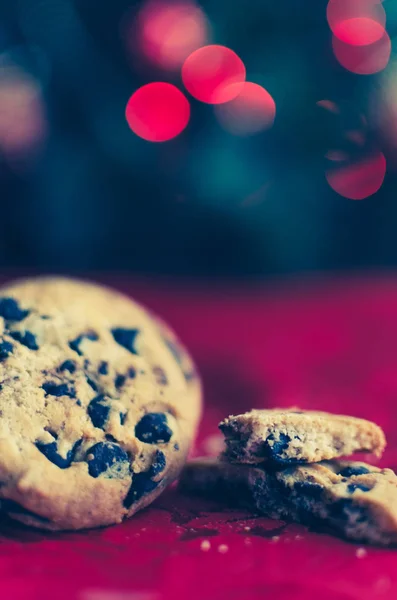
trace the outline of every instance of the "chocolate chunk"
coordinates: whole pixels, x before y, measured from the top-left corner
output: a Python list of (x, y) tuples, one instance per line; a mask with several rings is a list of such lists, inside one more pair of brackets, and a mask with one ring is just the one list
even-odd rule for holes
[(50, 395), (58, 397), (64, 396), (68, 396), (71, 398), (76, 398), (76, 392), (73, 386), (69, 384), (65, 383), (59, 384), (55, 382), (51, 381), (50, 382), (46, 382), (42, 384), (42, 388), (45, 392), (46, 396)]
[(156, 381), (158, 385), (166, 385), (168, 384), (168, 380), (165, 372), (163, 368), (159, 366), (155, 366), (152, 370), (154, 375), (155, 375)]
[(112, 467), (114, 471), (113, 476), (117, 476), (118, 469), (125, 469), (127, 462), (129, 465), (129, 458), (127, 454), (118, 444), (107, 442), (99, 442), (89, 449), (87, 455), (91, 455), (94, 457), (88, 460), (88, 467), (89, 473), (92, 477), (96, 478), (103, 473), (105, 473), (108, 469)]
[(371, 487), (366, 486), (365, 484), (356, 483), (352, 483), (347, 486), (349, 493), (355, 493), (353, 492), (357, 489), (367, 492), (371, 490)]
[(304, 494), (309, 497), (317, 499), (321, 498), (322, 493), (324, 488), (320, 484), (307, 481), (298, 481), (294, 483), (294, 490), (298, 493)]
[(339, 474), (340, 475), (344, 477), (348, 477), (370, 473), (370, 472), (366, 467), (360, 466), (355, 467), (353, 466), (347, 466), (340, 471)]
[(48, 320), (52, 318), (48, 315), (41, 315), (40, 319), (41, 318), (43, 320)]
[(164, 470), (166, 463), (165, 456), (161, 451), (157, 450), (154, 457), (152, 465), (148, 471), (142, 473), (134, 474), (133, 477), (131, 486), (124, 500), (123, 504), (126, 508), (130, 508), (131, 505), (141, 499), (145, 495), (154, 490), (161, 482), (161, 480), (157, 482), (151, 479)]
[(76, 339), (69, 342), (69, 347), (74, 351), (81, 356), (83, 354), (81, 350), (80, 349), (80, 345), (83, 340), (86, 339), (93, 341), (97, 341), (99, 338), (97, 334), (93, 331), (89, 331), (77, 337)]
[(126, 420), (127, 416), (128, 413), (120, 413), (120, 421), (121, 425), (124, 425)]
[(13, 352), (13, 348), (12, 344), (6, 341), (4, 341), (0, 343), (0, 361), (2, 361), (6, 359)]
[(118, 390), (120, 388), (124, 385), (126, 378), (126, 376), (118, 374), (115, 379), (115, 386)]
[(174, 445), (174, 449), (175, 451), (179, 451), (180, 448), (178, 443), (175, 443)]
[(128, 370), (128, 377), (132, 379), (134, 379), (136, 376), (136, 371), (134, 367), (130, 367)]
[(133, 329), (113, 328), (111, 332), (115, 341), (120, 345), (125, 348), (133, 354), (139, 354), (135, 348), (135, 344), (136, 338), (139, 333), (139, 329)]
[(87, 410), (93, 424), (96, 427), (103, 429), (105, 425), (109, 415), (110, 411), (110, 406), (103, 403), (105, 399), (104, 395), (100, 394), (93, 399), (88, 406)]
[(94, 391), (96, 392), (98, 391), (98, 387), (95, 381), (89, 377), (87, 376), (86, 375), (86, 380), (87, 382)]
[(167, 416), (163, 413), (148, 413), (139, 421), (135, 428), (135, 434), (138, 439), (146, 443), (154, 444), (155, 443), (167, 443), (171, 438), (173, 433), (167, 423)]
[(30, 311), (26, 310), (22, 310), (19, 306), (18, 302), (12, 298), (0, 298), (0, 316), (4, 318), (7, 321), (12, 321), (19, 322), (23, 320), (28, 316)]
[(152, 464), (148, 472), (148, 474), (149, 472), (151, 477), (154, 477), (165, 469), (166, 465), (166, 460), (165, 456), (163, 452), (159, 450), (156, 450)]
[(37, 514), (27, 509), (21, 505), (14, 501), (9, 499), (0, 499), (0, 511), (13, 514), (19, 514), (35, 518), (37, 520), (44, 522), (49, 522), (50, 519)]
[(11, 331), (10, 334), (11, 337), (25, 346), (29, 349), (33, 350), (37, 350), (40, 348), (37, 344), (35, 335), (28, 331), (26, 331), (23, 333), (19, 331)]
[(58, 371), (62, 372), (65, 371), (69, 371), (70, 373), (74, 373), (76, 370), (76, 365), (74, 361), (70, 360), (66, 360), (58, 367)]
[(35, 444), (39, 451), (43, 453), (46, 458), (57, 466), (62, 469), (68, 468), (72, 463), (78, 448), (81, 444), (83, 440), (78, 440), (74, 445), (72, 449), (67, 452), (66, 458), (60, 455), (58, 452), (57, 442), (53, 442), (46, 444), (39, 442)]
[(99, 366), (98, 371), (101, 375), (107, 375), (108, 373), (108, 363), (104, 361), (102, 362), (101, 362)]
[(269, 440), (271, 441), (275, 440), (275, 436), (272, 434), (270, 434), (264, 443), (263, 448), (263, 453), (266, 458), (270, 461), (276, 463), (285, 465), (290, 464), (297, 464), (302, 461), (296, 458), (292, 457), (287, 457), (281, 456), (288, 448), (291, 438), (290, 436), (281, 432), (278, 438), (273, 444), (269, 444)]

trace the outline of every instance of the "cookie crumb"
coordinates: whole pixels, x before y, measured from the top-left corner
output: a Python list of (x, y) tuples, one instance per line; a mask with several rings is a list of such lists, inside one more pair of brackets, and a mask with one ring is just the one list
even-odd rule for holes
[(245, 528), (244, 526), (244, 531), (248, 532), (251, 531), (251, 527), (247, 526)]
[(247, 546), (251, 546), (252, 545), (252, 541), (248, 538), (245, 538), (244, 540), (244, 544)]
[(359, 558), (363, 558), (367, 556), (367, 550), (364, 548), (361, 547), (356, 550), (356, 557)]
[(224, 554), (228, 552), (229, 548), (226, 544), (222, 544), (218, 546), (218, 552), (222, 554)]
[(201, 550), (206, 551), (210, 550), (211, 546), (209, 540), (203, 540), (200, 546)]

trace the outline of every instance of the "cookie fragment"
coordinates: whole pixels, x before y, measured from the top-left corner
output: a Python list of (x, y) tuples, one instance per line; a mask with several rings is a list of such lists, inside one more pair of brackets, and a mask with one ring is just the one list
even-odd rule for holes
[[(357, 541), (381, 545), (397, 545), (397, 476), (389, 469), (380, 469), (363, 463), (332, 461), (290, 467), (267, 471), (263, 466), (255, 466), (232, 464), (219, 459), (197, 459), (185, 466), (180, 481), (180, 489), (185, 493), (202, 496), (215, 500), (231, 503), (274, 518), (294, 521), (320, 529), (325, 527), (343, 537)], [(364, 469), (362, 474), (345, 477), (339, 473)]]
[(371, 452), (380, 457), (385, 447), (385, 437), (381, 428), (371, 422), (358, 418), (314, 411), (303, 411), (275, 409), (251, 411), (241, 415), (229, 417), (220, 423), (219, 427), (224, 435), (226, 446), (225, 457), (234, 462), (253, 464), (265, 462), (282, 465), (318, 462), (352, 454), (356, 452)]

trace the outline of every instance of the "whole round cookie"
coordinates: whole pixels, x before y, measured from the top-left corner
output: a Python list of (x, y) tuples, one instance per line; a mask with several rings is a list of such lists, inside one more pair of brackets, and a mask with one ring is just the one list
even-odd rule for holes
[(200, 384), (190, 357), (167, 326), (132, 300), (112, 290), (89, 283), (59, 278), (42, 278), (15, 282), (0, 290), (0, 510), (29, 525), (55, 530), (87, 528), (120, 522), (150, 503), (179, 473), (186, 459), (200, 415), (201, 401)]

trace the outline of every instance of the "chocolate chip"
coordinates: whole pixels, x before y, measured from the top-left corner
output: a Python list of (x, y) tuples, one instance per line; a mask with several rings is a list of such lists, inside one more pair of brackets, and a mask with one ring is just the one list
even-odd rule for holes
[(48, 320), (52, 318), (48, 315), (41, 315), (40, 319), (41, 318), (43, 320)]
[(371, 487), (366, 486), (366, 485), (358, 483), (350, 483), (352, 484), (348, 484), (347, 488), (350, 494), (351, 493), (355, 493), (353, 492), (357, 489), (367, 492), (371, 490)]
[(349, 477), (357, 475), (367, 474), (371, 472), (366, 467), (360, 466), (347, 466), (340, 471), (339, 474), (340, 475), (344, 477)]
[(113, 328), (111, 332), (115, 341), (120, 345), (125, 348), (133, 354), (139, 354), (135, 348), (135, 344), (136, 338), (139, 333), (139, 329), (133, 329)]
[(128, 413), (120, 413), (120, 421), (121, 425), (124, 425), (126, 420), (127, 416)]
[(19, 331), (11, 331), (10, 334), (11, 337), (25, 346), (29, 349), (33, 350), (37, 350), (40, 348), (37, 344), (35, 335), (28, 331), (26, 331), (23, 333)]
[(126, 376), (118, 374), (115, 379), (115, 386), (118, 390), (120, 388), (124, 385), (126, 378)]
[(12, 298), (0, 298), (0, 316), (4, 318), (7, 321), (13, 321), (18, 322), (24, 320), (28, 316), (30, 311), (26, 310), (22, 310), (19, 306), (18, 302)]
[(179, 451), (180, 448), (178, 443), (175, 443), (174, 445), (174, 449), (175, 451)]
[[(265, 441), (263, 445), (263, 454), (268, 460), (278, 464), (284, 464), (282, 465), (292, 464), (296, 464), (303, 461), (294, 457), (288, 457), (282, 456), (288, 448), (291, 438), (289, 435), (280, 432), (276, 441), (274, 434), (270, 434)], [(273, 444), (270, 444), (269, 441), (272, 441), (275, 440)]]
[(167, 443), (171, 438), (173, 433), (167, 423), (167, 416), (163, 413), (148, 413), (139, 421), (135, 428), (135, 434), (138, 439), (146, 443), (154, 444), (155, 443)]
[(132, 379), (134, 379), (136, 376), (136, 371), (134, 367), (130, 367), (128, 370), (128, 377)]
[(308, 481), (298, 481), (294, 483), (294, 489), (297, 493), (304, 494), (309, 497), (318, 499), (321, 497), (323, 490), (323, 486), (317, 483), (313, 483)]
[(155, 375), (156, 381), (158, 385), (166, 385), (168, 384), (168, 380), (165, 372), (163, 368), (159, 366), (155, 366), (152, 370), (154, 375)]
[(61, 456), (58, 452), (57, 442), (53, 442), (46, 444), (40, 442), (36, 442), (36, 446), (39, 451), (43, 453), (46, 458), (57, 466), (62, 469), (68, 468), (72, 463), (77, 450), (81, 444), (83, 440), (78, 440), (74, 445), (72, 449), (68, 451), (66, 457)]
[(101, 375), (107, 375), (108, 373), (108, 363), (104, 361), (102, 362), (101, 362), (99, 366), (98, 371)]
[(70, 373), (74, 373), (76, 370), (76, 365), (74, 361), (70, 360), (66, 360), (58, 367), (58, 371), (62, 372), (65, 371), (69, 371)]
[(127, 454), (118, 444), (107, 442), (99, 442), (88, 450), (87, 455), (91, 455), (94, 457), (88, 460), (88, 470), (90, 475), (95, 478), (104, 473), (110, 468), (112, 468), (112, 473), (108, 476), (113, 477), (124, 474), (127, 466), (127, 462), (129, 466), (129, 458)]
[(148, 474), (149, 472), (151, 477), (154, 477), (165, 469), (166, 465), (166, 460), (165, 456), (163, 452), (159, 450), (156, 450), (152, 464), (148, 472)]
[(157, 450), (154, 457), (152, 465), (148, 471), (142, 473), (134, 474), (133, 477), (131, 486), (124, 500), (123, 504), (126, 508), (130, 508), (131, 505), (141, 499), (145, 495), (154, 490), (162, 481), (155, 482), (151, 479), (164, 470), (166, 463), (165, 456), (161, 451)]
[(12, 344), (6, 341), (4, 341), (0, 343), (0, 361), (2, 361), (6, 359), (13, 352), (13, 348)]
[(98, 391), (98, 387), (95, 381), (89, 377), (87, 376), (86, 375), (86, 380), (87, 382), (94, 391), (96, 392)]
[(71, 398), (76, 398), (76, 392), (73, 386), (66, 383), (58, 384), (55, 382), (52, 381), (43, 383), (41, 387), (45, 392), (46, 397), (50, 395), (56, 397), (67, 396)]
[(105, 398), (103, 394), (100, 394), (93, 399), (88, 406), (87, 411), (89, 415), (94, 426), (103, 429), (106, 423), (109, 416), (110, 410), (110, 406), (104, 404)]
[(87, 339), (91, 341), (97, 341), (99, 338), (97, 334), (93, 331), (89, 331), (77, 337), (76, 339), (69, 342), (69, 347), (74, 351), (81, 356), (83, 354), (81, 350), (80, 351), (80, 346), (81, 342), (85, 339)]

